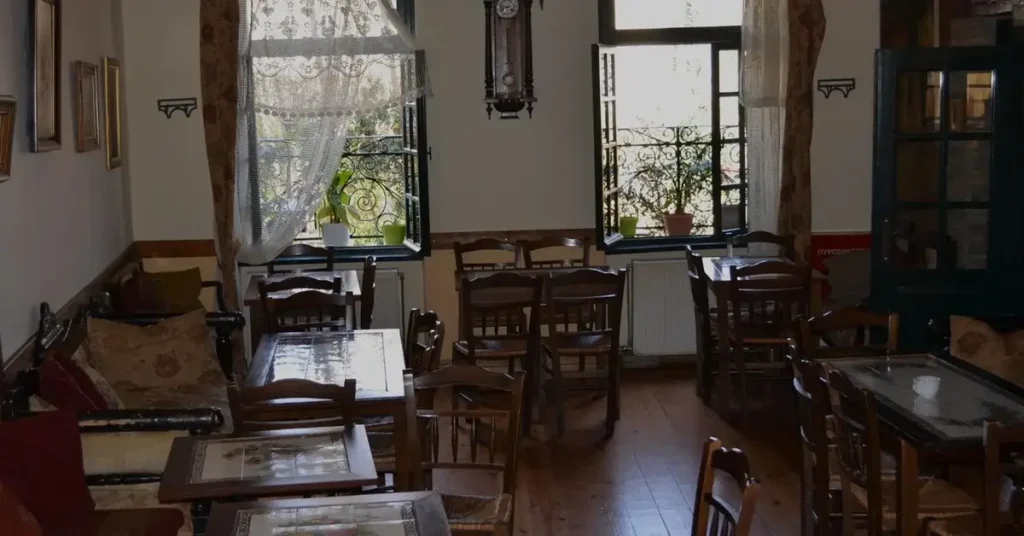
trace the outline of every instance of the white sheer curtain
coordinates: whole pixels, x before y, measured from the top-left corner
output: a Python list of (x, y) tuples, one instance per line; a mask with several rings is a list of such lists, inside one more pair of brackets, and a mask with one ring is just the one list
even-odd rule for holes
[(402, 66), (415, 54), (416, 45), (393, 7), (393, 0), (245, 0), (241, 2), (239, 57), (239, 112), (238, 116), (236, 233), (239, 243), (238, 262), (256, 264), (268, 262), (289, 245), (312, 217), (340, 163), (348, 130), (359, 118), (385, 108), (401, 106), (405, 100), (421, 95), (425, 88), (402, 78)]
[[(778, 226), (778, 214), (782, 167), (782, 158), (788, 59), (788, 0), (745, 0), (742, 31), (742, 56), (740, 98), (745, 110), (746, 120), (748, 194), (748, 226), (751, 231), (761, 230), (776, 233)], [(751, 254), (763, 254), (767, 251), (752, 251)]]

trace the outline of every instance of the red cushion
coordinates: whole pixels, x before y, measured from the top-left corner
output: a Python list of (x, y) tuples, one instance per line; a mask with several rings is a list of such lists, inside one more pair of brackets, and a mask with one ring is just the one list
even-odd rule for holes
[(0, 534), (7, 536), (41, 536), (41, 528), (34, 518), (24, 507), (12, 488), (0, 482)]
[(45, 360), (39, 371), (39, 384), (40, 396), (45, 400), (60, 409), (66, 409), (78, 412), (109, 409), (108, 405), (87, 374), (70, 359), (58, 356)]
[(86, 484), (77, 418), (72, 411), (56, 410), (17, 420), (0, 423), (0, 479), (14, 490), (25, 507), (34, 517), (46, 533), (52, 525), (64, 518), (90, 515), (95, 507)]
[(84, 517), (67, 517), (57, 522), (46, 530), (46, 536), (103, 536), (107, 535), (154, 536), (175, 536), (184, 523), (184, 518), (180, 510), (167, 508), (98, 510)]

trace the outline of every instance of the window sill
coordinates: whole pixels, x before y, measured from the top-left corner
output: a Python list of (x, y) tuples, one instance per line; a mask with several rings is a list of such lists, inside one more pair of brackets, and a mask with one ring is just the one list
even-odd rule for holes
[(686, 236), (627, 238), (617, 234), (605, 238), (598, 246), (608, 255), (682, 251), (688, 246), (695, 250), (718, 249), (726, 249), (727, 246), (725, 236)]
[[(337, 264), (361, 262), (368, 256), (373, 255), (378, 262), (420, 261), (427, 255), (421, 250), (415, 250), (403, 245), (396, 246), (361, 246), (329, 248), (333, 253), (333, 260)], [(273, 261), (278, 265), (296, 265), (322, 263), (327, 260), (322, 257), (300, 256), (280, 257)], [(240, 266), (264, 266), (262, 265), (253, 265), (240, 263)]]

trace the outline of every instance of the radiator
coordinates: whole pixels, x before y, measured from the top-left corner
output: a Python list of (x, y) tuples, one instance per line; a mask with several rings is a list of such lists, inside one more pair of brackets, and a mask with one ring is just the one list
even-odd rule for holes
[(631, 262), (628, 311), (629, 328), (629, 339), (634, 354), (638, 356), (673, 356), (696, 353), (693, 305), (689, 284), (687, 263), (685, 259), (660, 259), (656, 260), (635, 260)]

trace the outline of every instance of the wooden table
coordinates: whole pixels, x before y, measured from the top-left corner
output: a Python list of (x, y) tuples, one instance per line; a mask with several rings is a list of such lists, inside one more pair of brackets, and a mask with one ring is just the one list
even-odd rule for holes
[[(353, 270), (336, 270), (334, 271), (312, 271), (297, 273), (253, 274), (250, 278), (243, 296), (243, 305), (249, 308), (250, 328), (250, 348), (257, 348), (267, 328), (267, 324), (261, 302), (259, 291), (259, 285), (260, 281), (276, 282), (293, 277), (300, 276), (330, 281), (337, 277), (341, 278), (342, 288), (342, 293), (352, 292), (358, 302), (361, 298), (361, 286), (357, 271)], [(286, 297), (302, 289), (271, 293), (269, 297), (276, 298)]]
[[(375, 330), (357, 330), (350, 332), (323, 332), (266, 334), (260, 343), (245, 381), (245, 386), (261, 386), (276, 380), (289, 379), (306, 379), (322, 383), (343, 384), (347, 378), (356, 378), (356, 402), (361, 416), (392, 415), (395, 419), (395, 454), (400, 463), (406, 459), (405, 392), (403, 377), (405, 362), (400, 331), (396, 329)], [(302, 401), (303, 414), (311, 416), (320, 410), (331, 412), (331, 402), (316, 402)], [(404, 484), (405, 474), (396, 474), (396, 485)], [(290, 403), (281, 403), (283, 409)]]
[(207, 536), (270, 536), (278, 534), (350, 534), (369, 534), (411, 536), (450, 536), (450, 530), (440, 496), (437, 492), (403, 493), (305, 499), (289, 499), (243, 503), (218, 504), (213, 507)]
[[(716, 304), (721, 307), (728, 303), (728, 284), (732, 277), (732, 270), (738, 267), (748, 266), (765, 261), (779, 261), (792, 262), (782, 257), (744, 256), (734, 256), (732, 257), (703, 257), (703, 268), (708, 277), (709, 288), (715, 297)], [(725, 314), (717, 314), (718, 328), (719, 381), (717, 383), (723, 401), (730, 401), (728, 373), (729, 338), (723, 335), (728, 333), (729, 316)], [(811, 312), (821, 311), (821, 284), (827, 281), (827, 277), (816, 269), (812, 269)], [(705, 370), (706, 365), (698, 361), (698, 390), (702, 391), (710, 376), (710, 371)]]
[(351, 428), (313, 428), (259, 432), (240, 437), (225, 435), (193, 436), (174, 438), (158, 492), (159, 501), (166, 503), (193, 502), (193, 515), (201, 520), (209, 513), (209, 501), (226, 499), (294, 496), (350, 490), (377, 483), (377, 474), (364, 426), (355, 426)]
[[(897, 458), (897, 532), (903, 536), (919, 534), (918, 500), (919, 454), (939, 463), (959, 463), (979, 467), (984, 457), (984, 421), (992, 419), (1008, 424), (1024, 422), (1024, 390), (964, 361), (949, 356), (917, 355), (824, 359), (819, 362), (845, 373), (857, 387), (872, 391), (876, 398), (884, 448)], [(913, 379), (924, 375), (940, 377), (938, 393), (930, 399), (919, 396), (913, 391)]]

